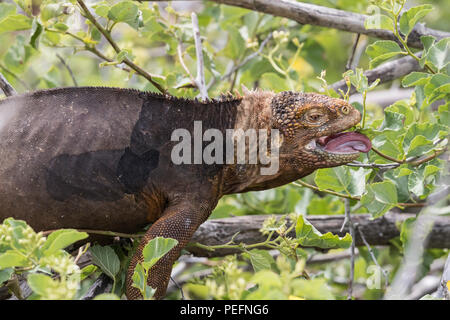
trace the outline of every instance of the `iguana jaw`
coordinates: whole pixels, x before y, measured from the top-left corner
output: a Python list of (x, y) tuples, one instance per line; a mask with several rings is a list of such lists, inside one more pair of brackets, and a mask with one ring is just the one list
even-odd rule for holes
[(347, 132), (342, 131), (340, 132), (325, 135), (311, 139), (304, 147), (304, 151), (315, 159), (316, 159), (316, 167), (331, 167), (341, 165), (356, 160), (361, 152), (366, 153), (371, 149), (371, 141), (364, 135), (355, 131)]
[(341, 132), (339, 133), (320, 137), (320, 138), (311, 140), (304, 148), (308, 150), (335, 155), (351, 155), (355, 154), (357, 155), (361, 152), (367, 153), (371, 148), (371, 142), (365, 135), (355, 132)]

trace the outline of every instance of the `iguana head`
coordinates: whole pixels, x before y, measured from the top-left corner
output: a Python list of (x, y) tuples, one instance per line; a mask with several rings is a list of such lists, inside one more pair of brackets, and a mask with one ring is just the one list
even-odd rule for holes
[(286, 158), (292, 167), (301, 169), (306, 168), (314, 169), (338, 166), (352, 161), (358, 158), (360, 152), (368, 152), (371, 148), (371, 141), (365, 136), (356, 132), (342, 132), (358, 124), (361, 119), (360, 112), (344, 100), (332, 98), (327, 96), (313, 93), (282, 92), (274, 96), (271, 103), (272, 114), (275, 122), (274, 127), (280, 130), (283, 137), (283, 142), (280, 148), (280, 157)]

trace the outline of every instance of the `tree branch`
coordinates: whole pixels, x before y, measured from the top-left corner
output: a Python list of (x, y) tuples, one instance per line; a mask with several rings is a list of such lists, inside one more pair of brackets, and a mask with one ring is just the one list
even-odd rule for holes
[[(371, 70), (364, 72), (364, 74), (368, 79), (369, 85), (378, 79), (380, 79), (380, 84), (391, 81), (395, 79), (400, 78), (414, 71), (418, 71), (422, 69), (419, 64), (414, 58), (409, 56), (387, 62)], [(339, 88), (345, 92), (347, 89), (347, 85), (344, 79), (328, 86), (338, 92), (339, 92)], [(356, 93), (356, 89), (352, 86), (350, 94)]]
[[(209, 220), (200, 226), (200, 227), (194, 235), (192, 242), (196, 242), (201, 244), (210, 246), (215, 245), (221, 245), (230, 241), (234, 235), (234, 243), (243, 243), (249, 245), (265, 241), (267, 236), (262, 235), (259, 230), (268, 215), (256, 215), (254, 216), (243, 216), (230, 218)], [(392, 239), (399, 236), (399, 232), (397, 224), (411, 217), (415, 217), (415, 214), (399, 214), (389, 213), (381, 218), (372, 220), (370, 215), (364, 214), (353, 214), (352, 219), (353, 223), (358, 224), (358, 227), (364, 235), (367, 242), (371, 245), (388, 245)], [(441, 216), (437, 217), (432, 231), (431, 231), (426, 245), (430, 248), (450, 248), (450, 217)], [(344, 215), (312, 215), (307, 217), (308, 221), (314, 225), (322, 233), (330, 232), (343, 236), (348, 231), (348, 227), (341, 232), (340, 229), (344, 220)], [(221, 256), (238, 252), (240, 250), (230, 249), (217, 249), (212, 251), (189, 244), (187, 250), (197, 256), (204, 256), (208, 257)], [(355, 242), (357, 246), (361, 246), (365, 245), (359, 234), (355, 234)], [(295, 236), (294, 232), (288, 236)]]
[(65, 61), (61, 55), (57, 54), (56, 55), (57, 57), (66, 69), (67, 69), (70, 76), (73, 82), (75, 87), (78, 87), (78, 84), (71, 68), (70, 67)]
[[(364, 21), (369, 16), (361, 14), (312, 4), (287, 0), (209, 0), (217, 3), (231, 5), (261, 12), (290, 19), (302, 24), (307, 24), (320, 26), (329, 28), (333, 28), (344, 31), (363, 34), (382, 39), (398, 41), (394, 34), (388, 30), (374, 29), (365, 30)], [(424, 35), (429, 35), (434, 36), (438, 40), (442, 39), (446, 37), (450, 37), (450, 33), (438, 30), (430, 29), (418, 23), (408, 37), (408, 46), (416, 48), (423, 48), (420, 37)], [(159, 2), (164, 0), (155, 0)]]

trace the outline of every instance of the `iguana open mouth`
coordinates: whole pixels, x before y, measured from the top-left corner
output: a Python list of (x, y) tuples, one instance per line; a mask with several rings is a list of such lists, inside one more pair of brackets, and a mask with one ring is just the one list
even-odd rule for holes
[(341, 133), (333, 134), (328, 136), (324, 136), (317, 139), (311, 141), (308, 146), (311, 149), (319, 148), (323, 151), (336, 154), (351, 154), (361, 152), (367, 152), (372, 148), (371, 142), (368, 137), (360, 133), (356, 132), (343, 132)]

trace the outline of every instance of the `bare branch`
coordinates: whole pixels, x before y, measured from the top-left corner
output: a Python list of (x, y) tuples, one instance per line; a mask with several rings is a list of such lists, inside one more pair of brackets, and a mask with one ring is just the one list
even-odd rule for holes
[[(377, 29), (365, 29), (364, 22), (368, 16), (362, 14), (335, 9), (312, 4), (287, 0), (209, 0), (217, 3), (231, 5), (240, 7), (290, 19), (302, 24), (307, 24), (320, 26), (329, 28), (333, 28), (344, 31), (363, 34), (382, 39), (398, 41), (392, 31)], [(435, 37), (439, 40), (450, 36), (449, 32), (440, 31), (428, 28), (423, 25), (418, 24), (408, 37), (408, 46), (416, 48), (423, 48), (420, 37), (424, 35), (430, 35)]]
[(11, 96), (17, 94), (17, 93), (4, 76), (0, 73), (0, 87), (3, 91), (6, 96)]
[(197, 72), (196, 83), (200, 93), (200, 97), (204, 100), (208, 98), (208, 94), (206, 86), (204, 69), (204, 65), (202, 47), (199, 28), (197, 15), (193, 12), (191, 15), (195, 44), (196, 49), (197, 67)]
[(353, 43), (351, 54), (346, 64), (346, 70), (353, 70), (357, 65), (359, 61), (359, 59), (356, 61), (354, 60), (355, 56), (356, 50), (358, 46), (361, 34), (358, 33), (354, 41), (354, 45)]
[(63, 65), (68, 71), (71, 78), (73, 82), (75, 87), (78, 87), (78, 84), (74, 75), (70, 67), (69, 66), (62, 57), (61, 55), (57, 54), (56, 55), (57, 57)]
[(358, 225), (355, 225), (356, 230), (358, 231), (361, 238), (361, 239), (365, 245), (368, 250), (372, 260), (375, 264), (381, 271), (383, 274), (385, 278), (385, 286), (387, 289), (389, 279), (388, 272), (384, 269), (381, 266), (378, 262), (372, 249), (370, 245), (365, 238), (364, 235)]
[[(248, 245), (262, 242), (266, 240), (266, 236), (261, 235), (260, 229), (265, 219), (269, 217), (268, 215), (255, 215), (253, 216), (244, 216), (222, 219), (217, 219), (209, 220), (200, 226), (200, 227), (194, 235), (192, 242), (196, 242), (206, 245), (221, 245), (230, 241), (234, 235), (234, 243), (244, 243)], [(389, 245), (391, 239), (399, 236), (399, 231), (396, 224), (403, 222), (405, 219), (417, 216), (414, 214), (397, 214), (389, 213), (381, 218), (372, 220), (370, 215), (364, 214), (356, 214), (352, 216), (353, 223), (358, 225), (360, 229), (364, 234), (367, 243), (374, 245)], [(450, 248), (450, 230), (449, 217), (437, 217), (427, 242), (427, 247), (432, 248)], [(331, 232), (343, 236), (348, 231), (348, 227), (341, 232), (339, 232), (344, 220), (344, 215), (311, 215), (307, 217), (309, 222), (313, 224), (321, 233)], [(197, 256), (204, 256), (208, 257), (221, 256), (238, 252), (240, 250), (232, 249), (218, 249), (211, 251), (191, 245), (186, 249)], [(358, 233), (354, 237), (356, 246), (363, 246), (364, 243)], [(295, 236), (294, 232), (288, 236)]]
[(196, 81), (192, 74), (186, 65), (183, 58), (182, 45), (181, 41), (180, 43), (179, 41), (177, 48), (177, 50), (179, 61), (186, 73), (189, 77), (191, 81), (191, 85), (196, 87), (197, 86)]

